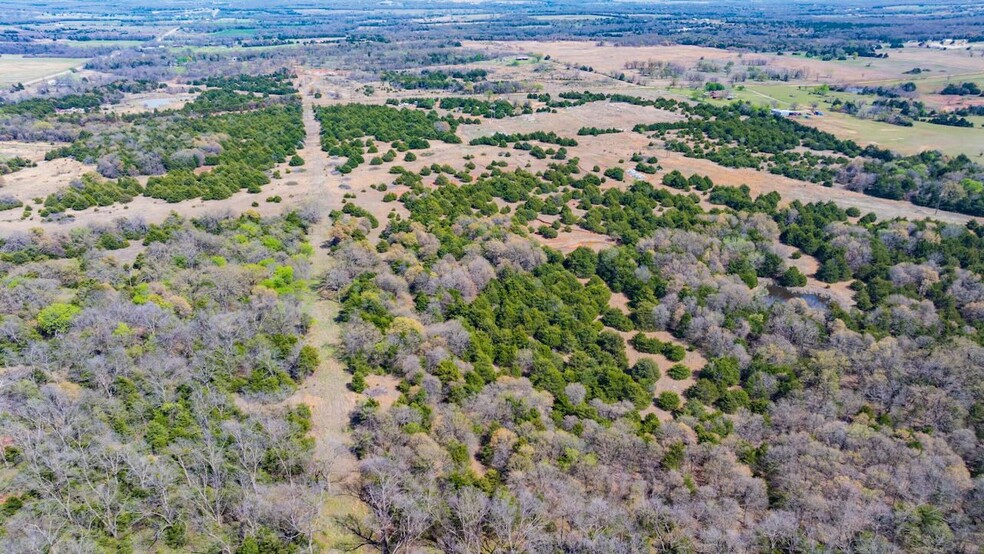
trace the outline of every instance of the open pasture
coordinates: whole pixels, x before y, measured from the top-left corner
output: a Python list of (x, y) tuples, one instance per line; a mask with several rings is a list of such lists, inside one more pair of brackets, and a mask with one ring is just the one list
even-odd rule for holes
[(25, 84), (59, 74), (81, 66), (86, 60), (82, 58), (37, 58), (20, 55), (5, 55), (0, 56), (0, 85), (5, 87), (19, 83)]

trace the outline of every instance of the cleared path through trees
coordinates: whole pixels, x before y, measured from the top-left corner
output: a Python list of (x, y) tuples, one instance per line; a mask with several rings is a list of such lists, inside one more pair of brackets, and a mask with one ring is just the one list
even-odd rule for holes
[[(323, 468), (330, 483), (322, 510), (321, 539), (329, 549), (343, 534), (336, 526), (335, 519), (358, 509), (355, 499), (344, 494), (344, 484), (354, 478), (358, 464), (350, 450), (349, 417), (356, 405), (357, 395), (347, 389), (350, 376), (335, 355), (341, 327), (335, 321), (339, 308), (338, 302), (318, 296), (316, 292), (309, 297), (305, 307), (314, 320), (305, 341), (319, 350), (321, 361), (314, 373), (305, 380), (290, 400), (295, 403), (305, 403), (312, 411), (312, 436), (315, 440), (314, 456)], [(332, 172), (328, 159), (320, 147), (320, 127), (314, 116), (313, 107), (309, 97), (302, 92), (306, 137), (304, 146), (298, 153), (306, 160), (302, 171), (295, 171), (291, 178), (306, 186), (308, 205), (317, 208), (322, 220), (310, 229), (309, 239), (314, 247), (311, 276), (318, 277), (329, 267), (330, 253), (320, 246), (327, 240), (331, 222), (327, 214), (333, 209), (340, 209), (342, 197), (339, 177)]]

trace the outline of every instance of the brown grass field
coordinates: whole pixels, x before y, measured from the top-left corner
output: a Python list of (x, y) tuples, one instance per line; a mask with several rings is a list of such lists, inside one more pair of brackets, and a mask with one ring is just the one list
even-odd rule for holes
[[(517, 52), (551, 57), (552, 61), (575, 66), (590, 66), (597, 72), (607, 73), (625, 71), (626, 62), (656, 60), (692, 66), (701, 60), (713, 61), (723, 65), (730, 61), (738, 68), (747, 60), (764, 60), (768, 67), (806, 71), (806, 77), (799, 82), (818, 83), (883, 84), (906, 81), (923, 82), (933, 84), (959, 78), (975, 79), (984, 77), (984, 61), (981, 50), (922, 48), (913, 46), (887, 50), (889, 58), (862, 58), (827, 61), (795, 55), (782, 55), (766, 53), (742, 53), (708, 47), (679, 45), (669, 46), (643, 46), (635, 47), (604, 45), (589, 41), (513, 42), (472, 42), (464, 42), (464, 47), (495, 52)], [(916, 76), (904, 73), (916, 67), (929, 71)]]

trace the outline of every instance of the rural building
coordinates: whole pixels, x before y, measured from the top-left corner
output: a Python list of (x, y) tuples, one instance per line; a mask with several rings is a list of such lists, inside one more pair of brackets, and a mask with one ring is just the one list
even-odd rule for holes
[(822, 116), (824, 112), (817, 110), (813, 111), (809, 110), (791, 110), (775, 109), (775, 108), (771, 110), (771, 114), (783, 117), (799, 117)]

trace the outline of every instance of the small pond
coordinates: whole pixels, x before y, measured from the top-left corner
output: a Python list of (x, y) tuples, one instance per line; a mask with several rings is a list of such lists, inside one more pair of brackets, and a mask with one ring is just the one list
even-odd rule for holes
[(143, 101), (144, 107), (148, 109), (155, 109), (163, 107), (168, 105), (173, 102), (174, 98), (151, 98)]
[(785, 287), (774, 284), (770, 284), (766, 286), (767, 292), (767, 296), (766, 300), (768, 304), (785, 301), (797, 298), (804, 300), (810, 308), (817, 309), (821, 309), (826, 308), (829, 304), (829, 299), (816, 294), (805, 292), (795, 292)]

